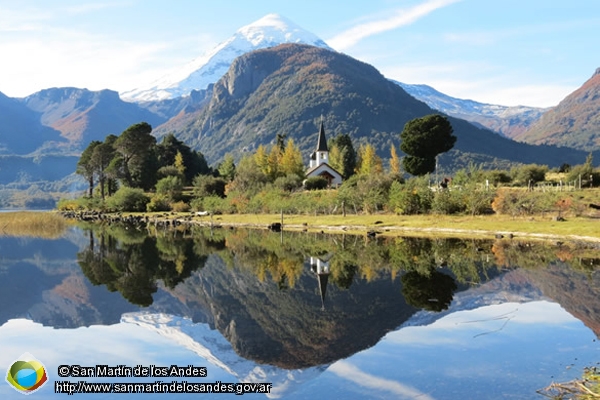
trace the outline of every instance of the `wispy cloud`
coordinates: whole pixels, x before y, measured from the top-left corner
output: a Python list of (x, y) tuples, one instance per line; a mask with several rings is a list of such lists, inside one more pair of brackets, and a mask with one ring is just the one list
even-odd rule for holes
[(411, 24), (433, 12), (439, 9), (460, 1), (462, 0), (430, 0), (407, 9), (400, 9), (395, 12), (388, 18), (376, 20), (359, 24), (341, 33), (326, 41), (331, 47), (337, 50), (344, 50), (353, 46), (361, 40), (373, 35), (399, 28)]
[(392, 394), (397, 398), (417, 399), (422, 400), (433, 400), (433, 398), (427, 394), (422, 392), (417, 389), (393, 380), (381, 378), (362, 371), (354, 365), (346, 361), (339, 361), (329, 367), (328, 371), (332, 372), (341, 377), (349, 380), (361, 386), (387, 392)]
[(30, 8), (22, 10), (15, 10), (4, 6), (0, 6), (0, 32), (22, 32), (35, 31), (39, 30), (42, 23), (50, 19), (51, 17), (50, 13), (33, 8)]
[(91, 13), (101, 10), (113, 8), (120, 8), (129, 6), (130, 4), (122, 2), (98, 2), (96, 3), (92, 3), (82, 4), (71, 6), (66, 8), (66, 12), (69, 14), (75, 15)]

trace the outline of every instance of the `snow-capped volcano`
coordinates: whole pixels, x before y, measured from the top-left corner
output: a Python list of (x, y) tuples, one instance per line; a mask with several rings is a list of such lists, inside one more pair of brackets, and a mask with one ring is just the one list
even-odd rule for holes
[(248, 25), (241, 28), (231, 37), (217, 46), (211, 51), (195, 59), (174, 73), (163, 77), (146, 88), (141, 88), (121, 93), (121, 97), (128, 100), (138, 101), (163, 100), (187, 95), (193, 90), (205, 89), (209, 84), (214, 83), (226, 73), (235, 58), (248, 52), (285, 43), (300, 43), (331, 49), (324, 41), (285, 18), (276, 14), (269, 14)]

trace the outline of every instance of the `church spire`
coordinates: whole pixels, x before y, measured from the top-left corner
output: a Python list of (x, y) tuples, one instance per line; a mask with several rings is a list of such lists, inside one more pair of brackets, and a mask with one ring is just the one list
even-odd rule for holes
[(328, 152), (327, 140), (326, 139), (325, 135), (323, 119), (321, 119), (320, 128), (318, 139), (317, 147), (316, 151), (319, 152)]
[(325, 134), (324, 126), (323, 117), (321, 117), (320, 129), (318, 135), (318, 139), (316, 149), (311, 155), (310, 160), (310, 168), (314, 168), (324, 163), (328, 163), (328, 149), (327, 142)]

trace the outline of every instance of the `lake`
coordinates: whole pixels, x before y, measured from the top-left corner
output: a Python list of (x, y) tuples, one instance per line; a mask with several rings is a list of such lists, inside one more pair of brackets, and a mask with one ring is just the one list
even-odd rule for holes
[[(600, 250), (581, 244), (545, 243), (515, 239), (475, 240), (410, 238), (369, 238), (361, 236), (251, 230), (181, 228), (177, 230), (93, 225), (73, 227), (59, 240), (0, 237), (0, 373), (3, 377), (16, 360), (36, 360), (45, 367), (48, 382), (31, 395), (34, 399), (65, 398), (68, 390), (157, 391), (187, 390), (191, 393), (163, 394), (156, 398), (190, 399), (209, 389), (218, 393), (203, 393), (204, 398), (223, 398), (223, 391), (270, 391), (266, 394), (245, 393), (252, 398), (312, 399), (317, 398), (372, 399), (544, 399), (536, 390), (580, 377), (585, 367), (600, 365)], [(6, 382), (0, 385), (1, 399), (23, 398)], [(96, 394), (93, 398), (141, 398), (142, 394)]]

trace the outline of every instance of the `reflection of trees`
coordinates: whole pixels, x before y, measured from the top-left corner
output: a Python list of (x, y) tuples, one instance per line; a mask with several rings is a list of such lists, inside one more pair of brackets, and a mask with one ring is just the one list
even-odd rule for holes
[(89, 230), (90, 243), (87, 248), (78, 254), (78, 261), (84, 273), (93, 285), (105, 285), (109, 291), (119, 291), (125, 299), (136, 305), (149, 306), (153, 301), (152, 296), (157, 290), (157, 281), (162, 280), (166, 287), (172, 288), (191, 275), (193, 271), (203, 267), (209, 253), (205, 254), (196, 254), (194, 244), (191, 239), (184, 239), (181, 233), (175, 231), (163, 236), (154, 238), (142, 232), (116, 228), (113, 226), (107, 229), (97, 227), (93, 230)]
[(236, 259), (235, 266), (251, 270), (262, 282), (270, 275), (271, 280), (277, 283), (280, 289), (293, 288), (297, 280), (303, 272), (305, 256), (303, 247), (296, 241), (285, 241), (281, 243), (280, 237), (269, 232), (243, 231), (232, 232), (227, 238), (227, 250), (232, 253), (228, 260)]
[(403, 283), (402, 292), (407, 303), (416, 307), (438, 312), (448, 308), (452, 300), (454, 291), (458, 288), (453, 277), (432, 269), (429, 274), (425, 275), (415, 271), (408, 272), (401, 277), (402, 285)]
[[(366, 240), (362, 236), (285, 232), (283, 238), (268, 231), (215, 229), (160, 230), (154, 229), (143, 230), (119, 228), (112, 226), (90, 226), (90, 245), (78, 255), (80, 265), (93, 284), (106, 286), (110, 291), (118, 291), (134, 304), (149, 305), (152, 301), (152, 295), (157, 289), (156, 281), (161, 280), (167, 288), (173, 288), (203, 266), (210, 254), (217, 254), (229, 267), (250, 271), (262, 282), (268, 279), (276, 283), (280, 290), (293, 288), (305, 269), (307, 257), (317, 257), (329, 254), (330, 275), (329, 281), (341, 289), (349, 289), (359, 278), (371, 282), (383, 276), (405, 276), (404, 280), (426, 293), (424, 284), (439, 281), (447, 292), (452, 285), (445, 286), (447, 278), (433, 273), (434, 267), (441, 267), (461, 286), (489, 280), (508, 267), (538, 268), (559, 260), (579, 269), (594, 270), (598, 263), (595, 253), (588, 250), (551, 244), (525, 243), (510, 240), (488, 241), (481, 240), (435, 239), (407, 237)], [(445, 299), (439, 293), (430, 298)], [(413, 299), (420, 299), (415, 293), (409, 292)]]
[(504, 267), (517, 267), (529, 269), (533, 269), (544, 268), (558, 261), (566, 263), (567, 265), (576, 270), (592, 272), (600, 265), (600, 260), (596, 249), (576, 244), (571, 244), (543, 242), (532, 242), (512, 240), (496, 240), (493, 244), (491, 248), (495, 263), (499, 266)]
[(340, 264), (332, 263), (332, 270), (336, 272), (332, 276), (332, 282), (337, 286), (342, 289), (349, 289), (352, 284), (354, 277), (358, 270), (358, 266), (350, 263), (344, 263)]

